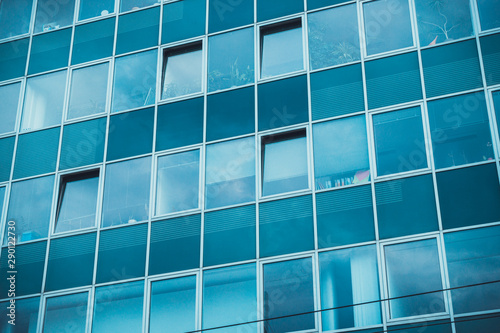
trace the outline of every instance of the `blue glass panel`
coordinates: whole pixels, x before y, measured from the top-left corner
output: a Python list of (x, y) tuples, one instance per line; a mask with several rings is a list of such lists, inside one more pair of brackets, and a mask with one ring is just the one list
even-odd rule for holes
[[(13, 178), (17, 179), (42, 174), (56, 171), (56, 162), (59, 144), (60, 127), (50, 129), (21, 135), (18, 138), (17, 149), (15, 161), (14, 174)], [(35, 154), (32, 152), (38, 152)]]
[(163, 59), (162, 99), (166, 99), (199, 93), (203, 91), (203, 59), (202, 42), (197, 42), (184, 46), (176, 47), (164, 50)]
[(0, 3), (0, 40), (6, 38), (12, 37), (28, 33), (30, 25), (32, 10), (33, 0), (5, 0)]
[(61, 170), (103, 162), (104, 146), (107, 118), (99, 118), (101, 119), (92, 120), (64, 126), (60, 161), (59, 162), (59, 169)]
[(500, 125), (500, 91), (495, 91), (497, 92), (492, 92), (493, 105), (495, 110), (496, 119), (497, 127), (499, 127)]
[(112, 18), (98, 21), (83, 25), (79, 25), (75, 27), (71, 64), (73, 65), (81, 63), (111, 56), (113, 52), (115, 25), (115, 17)]
[(201, 35), (205, 33), (206, 7), (206, 0), (185, 0), (166, 4), (163, 9), (162, 32), (162, 44), (164, 44)]
[(87, 317), (88, 293), (86, 292), (81, 293), (49, 298), (46, 301), (46, 306), (43, 327), (43, 332), (61, 332), (67, 330), (69, 326), (72, 333), (85, 333)]
[(134, 333), (141, 332), (142, 328), (143, 301), (144, 295), (144, 281), (138, 281), (129, 283), (113, 285), (96, 288), (95, 293), (95, 297), (92, 331), (94, 333), (118, 332), (125, 333)]
[(376, 249), (373, 245), (369, 246), (319, 253), (321, 309), (339, 308), (335, 310), (321, 312), (322, 320), (323, 331), (376, 325), (382, 323), (380, 303), (372, 303), (356, 306), (351, 305), (380, 300)]
[(259, 232), (260, 256), (264, 257), (310, 250), (314, 248), (312, 200), (311, 196), (303, 196), (262, 203), (259, 206)]
[(160, 6), (132, 13), (131, 14), (123, 15), (119, 17), (116, 48), (116, 54), (121, 54), (158, 45), (159, 39)]
[(185, 277), (153, 282), (151, 285), (151, 301), (150, 306), (149, 333), (160, 333), (164, 332), (167, 326), (170, 333), (182, 333), (195, 330), (196, 314), (196, 276)]
[(349, 1), (350, 0), (307, 0), (307, 9), (310, 10), (311, 10), (327, 6), (332, 5), (338, 4)]
[(257, 21), (263, 21), (267, 20), (300, 12), (304, 10), (304, 0), (257, 0)]
[(25, 74), (27, 58), (29, 43), (29, 37), (24, 39), (18, 40), (6, 43), (0, 44), (0, 81), (8, 80), (16, 77), (20, 77)]
[(72, 32), (71, 28), (35, 36), (34, 36), (32, 41), (28, 74), (33, 74), (51, 70), (68, 66)]
[(431, 175), (425, 175), (423, 176), (401, 179), (375, 184), (377, 204), (377, 213), (379, 233), (379, 238), (390, 238), (434, 231), (438, 231), (438, 222), (434, 192), (433, 180)]
[(0, 114), (0, 134), (11, 132), (15, 130), (16, 120), (17, 113), (21, 88), (21, 83), (19, 82), (17, 83), (1, 86), (0, 87), (0, 100), (2, 100), (2, 111)]
[(136, 159), (107, 165), (105, 174), (104, 193), (102, 213), (102, 226), (105, 227), (147, 220), (149, 215), (149, 200), (151, 172), (151, 157)]
[(15, 141), (15, 136), (6, 138), (0, 139), (0, 182), (7, 181), (10, 179), (10, 176), (13, 158), (14, 149)]
[(254, 0), (209, 0), (209, 33), (210, 33), (242, 26), (253, 23)]
[(321, 193), (316, 194), (318, 239), (318, 247), (323, 248), (358, 243), (375, 240), (374, 220), (372, 199), (370, 186), (357, 187)]
[(157, 118), (156, 141), (156, 145), (155, 150), (158, 151), (185, 146), (203, 142), (203, 128), (204, 98), (197, 98), (189, 100), (173, 103), (158, 106)]
[[(35, 298), (32, 298), (16, 300), (15, 304), (13, 305), (8, 301), (0, 303), (0, 317), (5, 319), (0, 322), (0, 331), (11, 333), (37, 333), (37, 325), (40, 297)], [(11, 314), (11, 309), (14, 308), (15, 314)], [(15, 325), (8, 322), (14, 320)]]
[(159, 1), (155, 0), (121, 0), (120, 3), (120, 12), (123, 12), (133, 10), (138, 10), (138, 9), (159, 3)]
[(437, 175), (437, 181), (443, 229), (456, 228), (471, 225), (495, 222), (500, 220), (500, 190), (496, 164), (489, 164), (439, 173)]
[(192, 215), (183, 217), (160, 221), (153, 222), (151, 226), (151, 232), (149, 262), (149, 275), (178, 271), (200, 267), (201, 215)]
[[(427, 333), (453, 333), (451, 325), (449, 320), (443, 320), (439, 321), (427, 321), (419, 323), (410, 324), (397, 326), (389, 326), (387, 330), (390, 331), (395, 331), (403, 333), (419, 333), (424, 331)], [(457, 320), (461, 320), (463, 318), (457, 318)]]
[(219, 211), (205, 213), (204, 226), (204, 256), (203, 265), (208, 266), (241, 261), (255, 259), (256, 255), (256, 214), (255, 205), (235, 208)]
[(49, 31), (65, 27), (72, 24), (74, 19), (75, 4), (75, 0), (53, 1), (55, 0), (37, 0), (37, 7), (35, 19), (35, 32)]
[(123, 113), (110, 117), (110, 129), (108, 135), (107, 160), (112, 160), (139, 155), (150, 153), (152, 152), (152, 146), (154, 119), (154, 108), (148, 108), (137, 111)]
[(115, 2), (114, 0), (102, 0), (98, 1), (92, 0), (80, 0), (80, 3), (78, 19), (83, 20), (100, 16), (104, 16), (114, 12)]
[(45, 285), (45, 291), (50, 291), (70, 288), (88, 285), (92, 284), (96, 243), (96, 233), (89, 233), (82, 235), (53, 239), (50, 244), (47, 274)]
[(500, 18), (497, 14), (500, 7), (500, 0), (477, 0), (480, 21), (482, 30), (486, 30), (495, 28), (500, 27)]
[(496, 333), (500, 324), (500, 317), (495, 313), (487, 315), (472, 317), (462, 317), (455, 321), (456, 332), (459, 333), (477, 332), (488, 333)]
[(500, 83), (500, 34), (494, 34), (496, 35), (491, 35), (480, 38), (481, 48), (486, 81), (488, 85), (494, 85)]

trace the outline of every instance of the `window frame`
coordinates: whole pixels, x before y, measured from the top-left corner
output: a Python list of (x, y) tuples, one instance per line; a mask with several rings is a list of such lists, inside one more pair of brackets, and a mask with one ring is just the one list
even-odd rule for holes
[[(500, 104), (495, 106), (493, 95), (494, 93), (498, 93), (500, 98), (500, 87), (494, 87), (496, 88), (491, 88), (487, 90), (486, 95), (486, 104), (488, 111), (489, 124), (490, 128), (490, 132), (492, 137), (493, 151), (496, 162), (500, 159)], [(498, 108), (498, 113), (499, 117), (497, 120), (497, 113), (496, 108)], [(498, 167), (498, 161), (497, 163), (497, 169)]]
[(0, 88), (11, 85), (20, 84), (18, 100), (16, 111), (16, 114), (14, 120), (14, 126), (13, 130), (7, 132), (1, 133), (0, 131), (0, 138), (6, 137), (18, 132), (20, 127), (21, 119), (23, 111), (24, 98), (25, 96), (26, 78), (23, 79), (10, 81), (12, 80), (5, 81), (0, 84)]
[(80, 294), (87, 293), (87, 303), (85, 321), (85, 331), (87, 331), (92, 324), (91, 311), (91, 305), (94, 300), (94, 296), (90, 286), (83, 288), (77, 288), (68, 293), (68, 291), (60, 291), (54, 292), (49, 294), (45, 293), (40, 297), (40, 301), (38, 319), (38, 328), (41, 333), (44, 329), (47, 311), (47, 300), (53, 298), (62, 297)]

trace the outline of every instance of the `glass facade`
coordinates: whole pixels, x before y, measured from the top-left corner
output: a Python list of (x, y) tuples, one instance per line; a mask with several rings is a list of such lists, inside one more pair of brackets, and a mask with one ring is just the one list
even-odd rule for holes
[(290, 332), (430, 332), (435, 333), (498, 332), (500, 309), (500, 0), (0, 0), (0, 332), (217, 332), (285, 333)]

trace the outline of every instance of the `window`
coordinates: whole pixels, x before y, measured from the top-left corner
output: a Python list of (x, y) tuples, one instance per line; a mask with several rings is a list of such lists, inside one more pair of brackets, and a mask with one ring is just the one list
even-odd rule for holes
[(253, 23), (254, 19), (254, 0), (243, 0), (239, 1), (227, 0), (209, 0), (209, 33), (225, 30)]
[(267, 0), (256, 0), (257, 4), (257, 21), (263, 21), (300, 12), (304, 10), (304, 2), (301, 0), (275, 0), (271, 1)]
[(308, 189), (308, 162), (306, 130), (299, 130), (267, 136), (261, 139), (261, 148), (262, 154), (261, 159), (262, 167), (262, 195), (265, 196), (287, 192), (304, 189)]
[(495, 112), (495, 116), (496, 120), (497, 128), (500, 128), (500, 91), (495, 91), (490, 95), (492, 95), (493, 105)]
[(117, 35), (116, 48), (116, 54), (121, 54), (158, 45), (159, 28), (160, 20), (160, 6), (147, 9), (119, 16)]
[(287, 22), (266, 26), (260, 28), (260, 62), (261, 66), (260, 77), (265, 78), (297, 71), (304, 69), (303, 41), (302, 30), (302, 24), (300, 19), (296, 19)]
[(115, 26), (115, 17), (104, 20), (101, 20), (86, 24), (75, 26), (71, 64), (74, 65), (111, 56), (113, 53)]
[(81, 229), (87, 228), (95, 226), (97, 202), (99, 182), (99, 169), (86, 172), (62, 176), (59, 185), (59, 196), (57, 206), (55, 231), (56, 233)]
[(63, 331), (70, 327), (72, 332), (77, 333), (85, 333), (86, 329), (88, 299), (89, 297), (87, 292), (75, 294), (47, 298), (46, 303), (45, 313), (43, 327), (43, 332), (52, 332)]
[(497, 14), (498, 10), (500, 6), (500, 0), (477, 0), (477, 4), (478, 8), (481, 27), (482, 31), (500, 27), (500, 19)]
[(105, 16), (109, 14), (114, 13), (114, 9), (115, 1), (113, 0), (102, 0), (98, 1), (92, 0), (80, 0), (80, 3), (78, 19), (83, 20), (95, 17), (101, 16)]
[(39, 297), (34, 297), (36, 298), (18, 299), (16, 300), (15, 305), (16, 309), (15, 326), (12, 325), (7, 321), (11, 319), (7, 315), (10, 314), (10, 309), (7, 308), (10, 306), (10, 300), (0, 303), (0, 314), (1, 318), (8, 318), (10, 319), (4, 319), (0, 324), (0, 331), (5, 332), (9, 332), (14, 327), (13, 333), (19, 333), (23, 332), (34, 333), (36, 332), (40, 299)]
[(65, 27), (73, 23), (74, 16), (75, 0), (56, 1), (50, 0), (39, 0), (37, 3), (35, 22), (35, 33), (44, 31), (49, 31)]
[(162, 90), (162, 99), (177, 97), (202, 92), (203, 87), (202, 82), (203, 63), (202, 58), (203, 54), (201, 41), (190, 45), (164, 50)]
[(12, 136), (10, 137), (0, 139), (0, 182), (8, 181), (10, 178), (13, 158), (16, 136)]
[(487, 85), (490, 86), (500, 83), (500, 70), (497, 66), (500, 58), (500, 34), (491, 34), (480, 38), (481, 49), (483, 64)]
[(72, 29), (70, 28), (60, 30), (44, 34), (40, 34), (33, 36), (32, 41), (29, 61), (28, 74), (34, 74), (51, 70), (65, 67), (68, 65), (72, 35)]
[(25, 71), (28, 52), (29, 42), (29, 38), (28, 38), (0, 44), (0, 80), (2, 81), (7, 80), (25, 75)]
[(159, 2), (156, 0), (121, 0), (120, 3), (120, 12), (124, 12), (132, 10), (137, 10), (141, 8), (156, 4)]
[(32, 9), (33, 0), (5, 0), (0, 3), (0, 39), (8, 38), (28, 33), (30, 25)]
[(162, 30), (162, 44), (165, 44), (190, 38), (205, 34), (206, 6), (206, 0), (184, 0), (165, 4), (163, 9)]

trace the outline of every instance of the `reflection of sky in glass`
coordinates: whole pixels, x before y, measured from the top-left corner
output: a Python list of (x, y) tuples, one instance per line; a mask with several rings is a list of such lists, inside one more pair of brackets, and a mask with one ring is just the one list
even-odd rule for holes
[(269, 34), (263, 36), (262, 52), (261, 75), (262, 78), (283, 74), (303, 69), (302, 31), (301, 27)]
[(47, 299), (45, 317), (43, 329), (47, 332), (64, 332), (69, 327), (71, 327), (71, 332), (78, 333), (84, 333), (86, 325), (86, 312), (88, 300), (88, 292), (73, 294), (69, 295), (49, 298)]
[(97, 1), (93, 0), (80, 0), (79, 16), (79, 20), (84, 20), (90, 18), (97, 17), (102, 15), (106, 15), (114, 12), (114, 8), (115, 0), (101, 0)]
[(15, 129), (15, 125), (21, 85), (21, 83), (17, 83), (13, 84), (0, 86), (0, 101), (2, 101), (2, 108), (0, 114), (0, 134), (13, 131)]
[(169, 56), (166, 63), (165, 76), (163, 87), (162, 99), (180, 96), (198, 92), (202, 89), (201, 85), (202, 71), (202, 50), (196, 50), (198, 51), (189, 52), (177, 55)]
[(263, 178), (264, 183), (278, 180), (282, 180), (300, 176), (307, 175), (307, 154), (306, 137), (302, 138), (299, 138), (271, 143), (265, 145), (264, 170)]
[(477, 0), (479, 14), (481, 25), (481, 29), (486, 30), (495, 28), (500, 27), (500, 18), (498, 14), (498, 10), (500, 7), (500, 0)]

